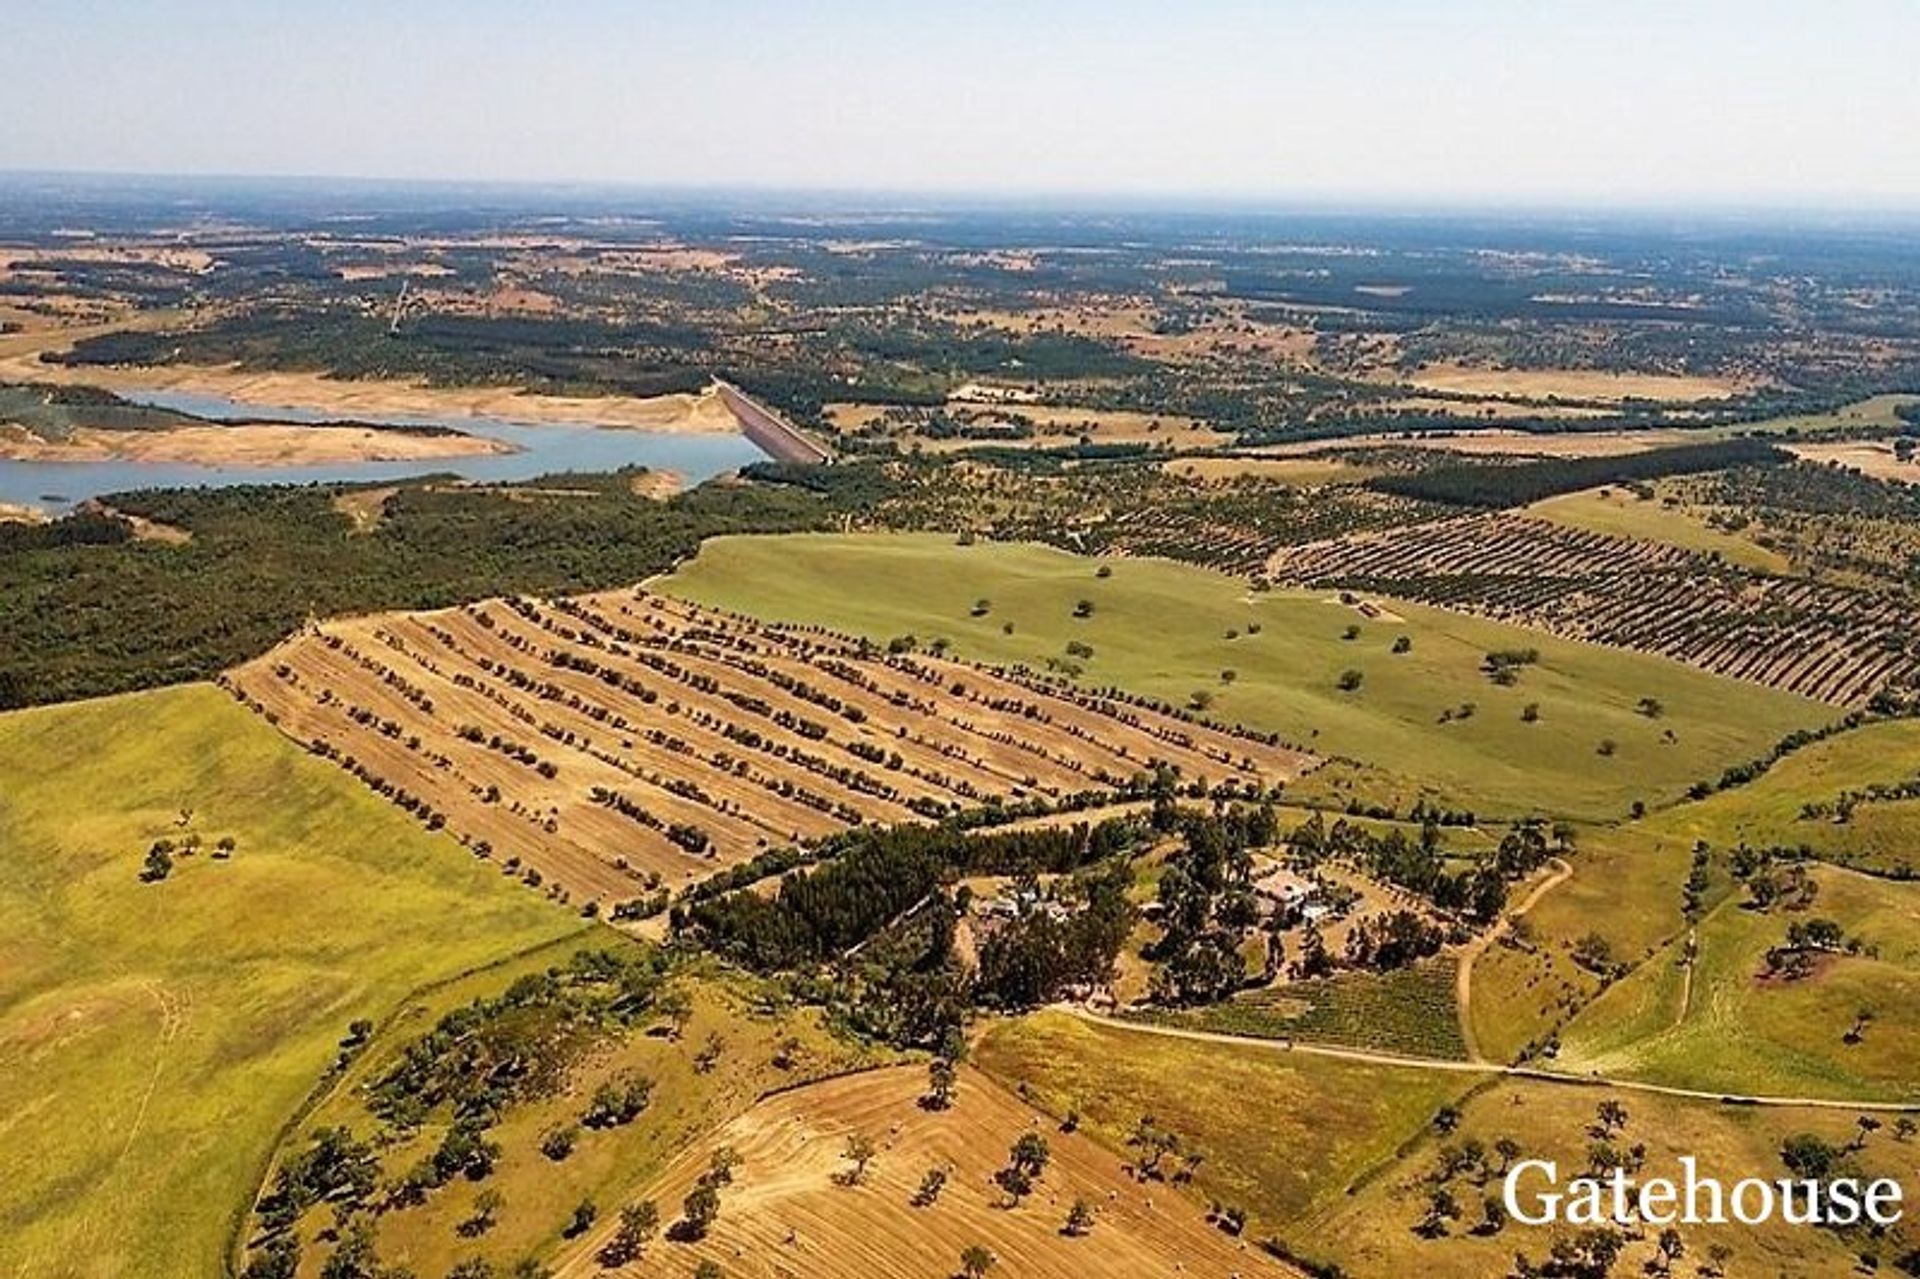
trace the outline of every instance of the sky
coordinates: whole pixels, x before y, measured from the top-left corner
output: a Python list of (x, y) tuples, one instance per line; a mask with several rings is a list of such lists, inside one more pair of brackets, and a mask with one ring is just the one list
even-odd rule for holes
[(0, 169), (613, 183), (658, 186), (1443, 205), (1697, 205), (1920, 209), (1920, 0), (1163, 0), (984, 0), (938, 4), (872, 0), (323, 0), (12, 0), (0, 22)]

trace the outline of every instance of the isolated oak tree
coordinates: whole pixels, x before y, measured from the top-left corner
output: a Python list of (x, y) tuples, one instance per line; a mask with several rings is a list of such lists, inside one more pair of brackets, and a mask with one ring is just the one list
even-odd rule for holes
[(935, 1203), (943, 1190), (949, 1175), (947, 1169), (941, 1166), (933, 1166), (926, 1171), (910, 1203), (916, 1207), (928, 1207)]
[(626, 1205), (622, 1210), (618, 1229), (599, 1252), (598, 1259), (602, 1265), (610, 1268), (626, 1264), (640, 1257), (658, 1229), (659, 1215), (653, 1200)]
[(953, 1062), (944, 1057), (938, 1056), (930, 1060), (928, 1068), (928, 1090), (922, 1101), (929, 1110), (947, 1110), (952, 1104), (957, 1076), (957, 1072)]
[(720, 1201), (717, 1189), (703, 1180), (693, 1188), (683, 1200), (681, 1228), (686, 1238), (696, 1240), (705, 1236), (720, 1213)]
[(863, 1183), (869, 1165), (878, 1150), (872, 1138), (864, 1132), (857, 1131), (849, 1134), (842, 1155), (852, 1166), (841, 1175), (842, 1185), (857, 1186)]

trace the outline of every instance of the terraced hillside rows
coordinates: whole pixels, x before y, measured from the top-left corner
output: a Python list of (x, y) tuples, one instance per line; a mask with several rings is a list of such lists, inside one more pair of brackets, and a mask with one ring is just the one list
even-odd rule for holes
[(622, 904), (744, 860), (769, 847), (815, 840), (854, 825), (932, 819), (995, 799), (1050, 801), (1124, 784), (1157, 762), (1190, 777), (1269, 784), (1298, 776), (1313, 760), (1263, 735), (1210, 727), (1142, 702), (1127, 702), (935, 656), (893, 652), (825, 630), (772, 627), (636, 589), (562, 600), (496, 599), (438, 612), (388, 615), (316, 624), (224, 678), (227, 688), (296, 740), (353, 772), (375, 790), (560, 899)]
[(1288, 548), (1268, 560), (1268, 573), (1282, 581), (1386, 594), (1540, 628), (1570, 638), (1656, 653), (1720, 674), (1844, 705), (1862, 704), (1884, 689), (1920, 686), (1920, 637), (1913, 633), (1911, 606), (1896, 594), (1856, 590), (1815, 580), (1746, 573), (1680, 548), (1593, 532), (1509, 514), (1484, 514), (1425, 523)]

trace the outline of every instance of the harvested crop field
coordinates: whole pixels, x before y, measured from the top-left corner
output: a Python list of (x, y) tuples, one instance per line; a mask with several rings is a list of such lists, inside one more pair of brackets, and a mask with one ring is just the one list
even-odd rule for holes
[[(1295, 1273), (1251, 1246), (1208, 1225), (1203, 1207), (1167, 1185), (1135, 1181), (1116, 1156), (1082, 1135), (1060, 1132), (1053, 1121), (975, 1071), (963, 1072), (954, 1105), (943, 1111), (922, 1108), (926, 1071), (905, 1067), (849, 1076), (787, 1092), (765, 1101), (690, 1150), (635, 1198), (655, 1200), (668, 1221), (718, 1148), (729, 1145), (741, 1158), (708, 1236), (694, 1243), (664, 1237), (648, 1248), (644, 1259), (613, 1273), (685, 1277), (704, 1259), (718, 1263), (731, 1279), (856, 1276), (860, 1279), (921, 1279), (958, 1273), (963, 1249), (983, 1245), (998, 1259), (991, 1273), (1031, 1279), (1086, 1279), (1090, 1276), (1275, 1276)], [(993, 1179), (1017, 1139), (1030, 1132), (1045, 1138), (1050, 1156), (1032, 1192), (1014, 1207)], [(611, 1230), (593, 1231), (555, 1271), (561, 1278), (605, 1274), (594, 1257)], [(847, 1184), (846, 1142), (855, 1132), (871, 1139), (877, 1151), (858, 1184)], [(1091, 1229), (1076, 1238), (1062, 1229), (1075, 1199), (1084, 1199), (1095, 1215)], [(916, 1204), (924, 1176), (937, 1167), (945, 1179), (933, 1201)]]
[(820, 628), (768, 626), (640, 590), (553, 601), (491, 600), (454, 609), (318, 623), (225, 678), (232, 692), (314, 753), (331, 759), (392, 800), (560, 900), (618, 902), (717, 871), (770, 847), (822, 838), (853, 825), (929, 819), (994, 798), (1043, 799), (1108, 788), (1163, 760), (1190, 776), (1275, 783), (1301, 775), (1313, 759), (1261, 736), (1205, 726), (1173, 712), (938, 657), (894, 652)]

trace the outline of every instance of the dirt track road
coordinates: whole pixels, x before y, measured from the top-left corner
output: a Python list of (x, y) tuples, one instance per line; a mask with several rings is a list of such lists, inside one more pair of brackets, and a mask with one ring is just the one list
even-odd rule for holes
[(1827, 1109), (1855, 1112), (1920, 1113), (1920, 1101), (1898, 1102), (1721, 1093), (1604, 1076), (1585, 1076), (1525, 1066), (1505, 1066), (1487, 1062), (1428, 1058), (1323, 1045), (1255, 1038), (1128, 1021), (1095, 1013), (1077, 1006), (1063, 1006), (1063, 1010), (1087, 1022), (1119, 1030), (1208, 1043), (1453, 1074), (1522, 1078), (1569, 1086), (1613, 1089), (1738, 1105)]
[(1456, 1003), (1461, 1032), (1469, 1060), (1476, 1063), (1486, 1061), (1475, 1040), (1471, 1015), (1471, 980), (1475, 963), (1488, 947), (1511, 930), (1514, 921), (1532, 909), (1545, 894), (1561, 885), (1574, 874), (1571, 865), (1562, 858), (1556, 857), (1549, 860), (1553, 873), (1533, 887), (1523, 899), (1503, 916), (1498, 926), (1488, 930), (1467, 944), (1459, 958), (1456, 969)]

